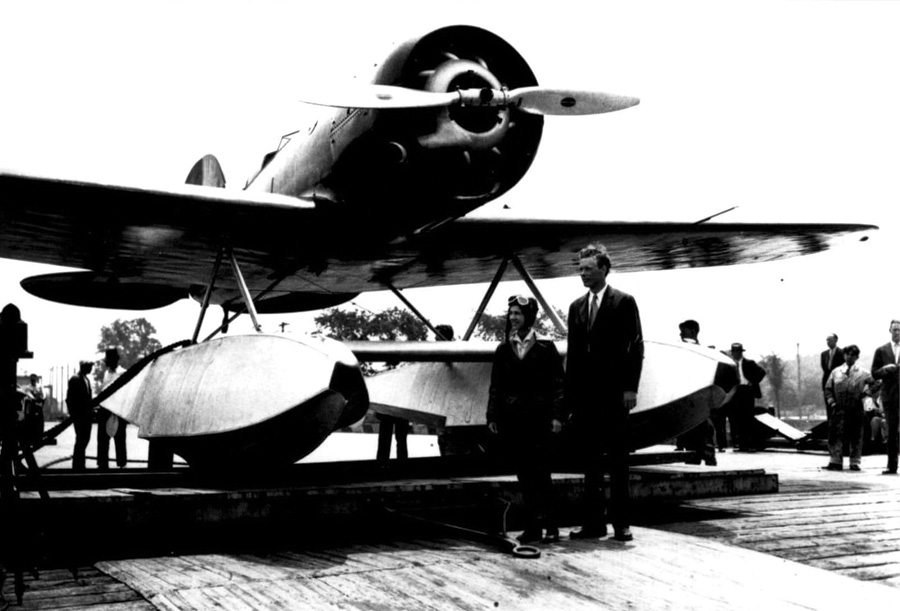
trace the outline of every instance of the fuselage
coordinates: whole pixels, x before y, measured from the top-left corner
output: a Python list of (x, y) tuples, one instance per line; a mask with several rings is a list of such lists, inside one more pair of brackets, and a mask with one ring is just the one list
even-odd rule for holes
[[(357, 223), (368, 228), (373, 243), (424, 230), (463, 215), (508, 191), (527, 171), (535, 155), (542, 132), (543, 118), (518, 112), (512, 120), (510, 108), (439, 108), (411, 109), (326, 108), (306, 127), (283, 139), (280, 148), (266, 156), (260, 170), (247, 185), (247, 190), (283, 194), (314, 202), (326, 218), (331, 217), (339, 224)], [(538, 84), (527, 64), (511, 46), (490, 32), (469, 26), (454, 26), (438, 30), (400, 45), (376, 67), (372, 83), (441, 92), (473, 87), (512, 88)]]

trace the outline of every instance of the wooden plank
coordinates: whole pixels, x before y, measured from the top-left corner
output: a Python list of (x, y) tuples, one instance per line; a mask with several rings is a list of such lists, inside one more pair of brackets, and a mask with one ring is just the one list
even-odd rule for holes
[[(108, 592), (80, 595), (65, 595), (47, 598), (40, 602), (40, 606), (35, 608), (46, 609), (55, 609), (73, 607), (86, 608), (101, 605), (108, 605), (113, 603), (138, 602), (146, 602), (142, 596), (129, 588), (125, 590), (114, 592)], [(23, 603), (27, 596), (27, 591), (25, 597), (23, 597)]]
[[(230, 585), (183, 587), (163, 578), (154, 582), (165, 589), (144, 594), (162, 608), (209, 610), (236, 609), (242, 610), (322, 608), (337, 609), (427, 609), (544, 608), (664, 609), (683, 608), (687, 599), (692, 609), (747, 609), (845, 609), (848, 600), (865, 600), (874, 607), (897, 597), (893, 590), (874, 586), (842, 576), (715, 541), (635, 527), (636, 543), (624, 544), (607, 539), (599, 542), (562, 541), (559, 545), (545, 546), (541, 560), (520, 560), (468, 542), (457, 548), (453, 539), (432, 540), (424, 547), (430, 559), (417, 563), (409, 557), (416, 545), (342, 545), (329, 550), (331, 555), (346, 558), (346, 564), (323, 570), (307, 568), (293, 559), (279, 567), (276, 556), (268, 557), (273, 566), (254, 565), (258, 578), (242, 577)], [(212, 571), (218, 581), (223, 575), (218, 559)], [(293, 554), (301, 556), (308, 552), (294, 549)], [(205, 577), (196, 583), (214, 581)]]
[(692, 509), (710, 512), (714, 519), (658, 525), (654, 527), (718, 540), (771, 554), (842, 575), (900, 588), (900, 489), (889, 479), (840, 473), (822, 473), (823, 480), (785, 479), (781, 493), (764, 497), (739, 497), (689, 500), (679, 504), (679, 510)]

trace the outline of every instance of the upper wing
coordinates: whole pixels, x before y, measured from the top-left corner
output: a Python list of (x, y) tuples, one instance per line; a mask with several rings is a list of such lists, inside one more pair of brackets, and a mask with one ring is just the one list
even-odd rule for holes
[[(283, 196), (187, 186), (169, 190), (141, 189), (0, 173), (0, 257), (78, 268), (90, 271), (32, 278), (23, 283), (33, 294), (67, 303), (107, 307), (158, 307), (191, 293), (198, 295), (209, 282), (217, 252), (223, 247), (232, 248), (250, 289), (257, 292), (275, 284), (267, 311), (287, 311), (327, 306), (361, 292), (384, 289), (387, 283), (399, 288), (490, 282), (504, 256), (516, 255), (536, 279), (575, 275), (575, 255), (586, 242), (601, 241), (614, 253), (615, 268), (620, 271), (656, 270), (759, 262), (825, 251), (846, 240), (865, 240), (875, 226), (839, 224), (699, 224), (497, 219), (459, 219), (418, 234), (398, 237), (391, 234), (391, 202), (382, 204), (384, 210), (364, 216)], [(222, 272), (217, 280), (220, 302), (237, 294), (231, 275)]]
[(387, 276), (394, 274), (419, 277), (425, 285), (431, 285), (443, 273), (455, 283), (488, 282), (496, 269), (496, 261), (504, 255), (517, 255), (534, 278), (552, 278), (576, 275), (577, 252), (589, 242), (601, 242), (612, 252), (614, 268), (620, 272), (646, 271), (742, 264), (768, 261), (823, 252), (845, 242), (865, 241), (876, 226), (853, 224), (739, 224), (717, 223), (694, 224), (682, 223), (483, 219), (464, 218), (444, 226), (437, 231), (411, 242), (411, 249), (420, 251), (418, 260), (401, 271), (399, 265), (384, 264), (379, 271)]

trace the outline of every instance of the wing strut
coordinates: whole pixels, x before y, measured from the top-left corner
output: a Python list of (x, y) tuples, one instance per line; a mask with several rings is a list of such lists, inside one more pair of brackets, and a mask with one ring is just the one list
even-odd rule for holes
[(205, 292), (198, 320), (192, 338), (191, 343), (196, 344), (203, 321), (208, 307), (212, 292), (214, 288), (216, 278), (219, 272), (223, 253), (221, 247), (217, 253), (210, 281)]
[(261, 327), (258, 321), (256, 308), (240, 269), (232, 248), (228, 247), (228, 251), (229, 259), (235, 279), (238, 285), (243, 300), (248, 313), (250, 315), (253, 327), (257, 332), (261, 332)]
[[(488, 304), (505, 273), (510, 260), (558, 331), (562, 335), (567, 335), (567, 328), (551, 307), (516, 254), (506, 256), (502, 259), (485, 295), (482, 300), (472, 320), (463, 337), (463, 341), (469, 341)], [(387, 281), (382, 281), (384, 285), (394, 293), (414, 315), (418, 317), (439, 339), (453, 339), (443, 337), (425, 316), (392, 284)]]
[(567, 335), (567, 328), (552, 309), (542, 294), (531, 276), (524, 267), (517, 255), (513, 254), (510, 258), (513, 264), (523, 279), (559, 332), (563, 335)]
[(452, 340), (452, 338), (444, 338), (424, 315), (416, 309), (410, 301), (395, 287), (389, 282), (385, 282), (385, 286), (393, 292), (404, 304), (408, 308), (436, 335), (436, 337), (442, 340)]
[(506, 270), (509, 260), (509, 256), (503, 258), (494, 277), (471, 322), (463, 337), (463, 341), (468, 341), (471, 337), (487, 306), (504, 274)]

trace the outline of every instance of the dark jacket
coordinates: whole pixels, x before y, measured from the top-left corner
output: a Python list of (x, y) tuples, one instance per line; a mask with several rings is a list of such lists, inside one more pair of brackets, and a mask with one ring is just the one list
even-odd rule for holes
[(766, 374), (766, 371), (754, 361), (749, 359), (743, 358), (741, 361), (741, 368), (743, 376), (749, 383), (754, 398), (762, 398), (760, 383)]
[(877, 380), (881, 380), (883, 384), (881, 388), (881, 400), (883, 409), (887, 411), (888, 409), (897, 410), (900, 403), (900, 371), (895, 371), (891, 373), (884, 371), (884, 367), (895, 363), (893, 350), (890, 342), (879, 347), (876, 351), (873, 360), (871, 371), (873, 377)]
[(506, 341), (498, 347), (494, 357), (486, 421), (501, 424), (516, 421), (520, 423), (529, 422), (541, 427), (546, 424), (548, 433), (551, 419), (562, 420), (563, 365), (561, 357), (552, 341), (538, 339), (521, 361), (516, 355), (514, 348)]
[(80, 375), (76, 375), (69, 378), (66, 399), (67, 410), (73, 419), (91, 418), (91, 410), (90, 406), (92, 397), (92, 393), (87, 384), (84, 377)]
[(568, 315), (568, 341), (566, 369), (565, 396), (567, 412), (576, 416), (580, 412), (595, 418), (601, 415), (595, 413), (598, 398), (620, 402), (625, 391), (637, 392), (642, 369), (644, 350), (641, 323), (637, 304), (631, 295), (608, 286), (599, 307), (593, 327), (589, 328), (588, 301), (586, 293), (571, 303)]
[(827, 381), (832, 371), (845, 363), (843, 352), (841, 348), (837, 347), (836, 346), (833, 360), (829, 368), (829, 356), (830, 350), (826, 350), (821, 353), (821, 367), (823, 372), (822, 381), (822, 388), (824, 389)]

